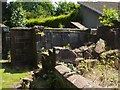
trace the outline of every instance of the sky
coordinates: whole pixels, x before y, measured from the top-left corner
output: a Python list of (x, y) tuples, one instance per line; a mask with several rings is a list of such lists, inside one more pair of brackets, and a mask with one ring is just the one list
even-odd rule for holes
[[(115, 2), (120, 2), (120, 0), (49, 0), (53, 2), (65, 1), (70, 2), (68, 1), (73, 2), (77, 3), (77, 1), (102, 1)], [(34, 0), (37, 1), (48, 1), (46, 0)], [(8, 0), (8, 2), (12, 1), (14, 0)], [(27, 0), (25, 1), (29, 1), (31, 0)]]

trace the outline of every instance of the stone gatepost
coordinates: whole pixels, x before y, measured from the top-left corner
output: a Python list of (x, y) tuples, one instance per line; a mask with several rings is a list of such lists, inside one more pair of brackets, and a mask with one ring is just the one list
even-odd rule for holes
[(11, 28), (11, 34), (10, 32), (11, 42), (11, 50), (10, 48), (11, 54), (11, 61), (13, 65), (18, 66), (30, 66), (30, 68), (38, 66), (37, 65), (37, 58), (36, 43), (36, 34), (34, 29), (30, 28), (24, 28), (20, 27), (18, 28)]

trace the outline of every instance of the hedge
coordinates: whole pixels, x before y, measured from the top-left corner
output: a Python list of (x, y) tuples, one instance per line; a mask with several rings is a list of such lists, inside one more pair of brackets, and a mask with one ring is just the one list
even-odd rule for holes
[(62, 15), (49, 17), (41, 20), (42, 19), (37, 18), (35, 19), (31, 19), (27, 20), (27, 24), (26, 25), (27, 27), (31, 27), (37, 25), (42, 25), (46, 27), (49, 27), (58, 28), (60, 24), (67, 28), (68, 27), (70, 27), (70, 22), (73, 21), (81, 22), (81, 20), (80, 16), (77, 11), (78, 10), (72, 10), (74, 11), (70, 11), (72, 12), (66, 15)]

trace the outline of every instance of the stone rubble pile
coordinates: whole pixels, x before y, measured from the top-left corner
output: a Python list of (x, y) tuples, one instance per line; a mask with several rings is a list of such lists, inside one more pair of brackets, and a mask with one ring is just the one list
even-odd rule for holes
[(57, 47), (56, 48), (57, 56), (57, 60), (63, 61), (63, 62), (75, 64), (82, 60), (89, 59), (94, 59), (99, 58), (100, 54), (104, 52), (105, 50), (105, 45), (106, 45), (104, 40), (100, 39), (99, 39), (96, 44), (94, 43), (93, 43), (89, 45), (82, 46), (78, 48), (76, 48), (72, 50), (67, 48)]

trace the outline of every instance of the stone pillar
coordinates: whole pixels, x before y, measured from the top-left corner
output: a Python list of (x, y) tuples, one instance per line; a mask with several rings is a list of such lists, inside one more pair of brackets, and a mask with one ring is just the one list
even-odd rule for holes
[(12, 28), (11, 31), (10, 35), (11, 39), (11, 61), (13, 65), (25, 66), (36, 67), (37, 65), (37, 58), (36, 43), (36, 37), (35, 30), (31, 28)]
[(49, 55), (49, 61), (50, 65), (49, 69), (52, 71), (54, 71), (54, 70), (56, 63), (56, 59), (55, 48), (51, 49), (53, 50), (49, 49), (48, 51)]
[(56, 63), (56, 59), (55, 48), (51, 49), (49, 49), (48, 52), (49, 55), (45, 54), (42, 54), (42, 60), (41, 58), (42, 64), (42, 68), (45, 74), (50, 74), (50, 72), (54, 72), (54, 70)]

